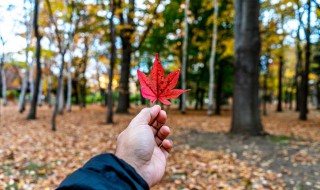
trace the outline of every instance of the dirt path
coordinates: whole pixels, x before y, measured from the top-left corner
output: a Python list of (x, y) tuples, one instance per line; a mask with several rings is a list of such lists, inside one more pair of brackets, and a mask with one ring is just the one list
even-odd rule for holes
[(254, 137), (239, 136), (222, 133), (198, 132), (200, 131), (192, 130), (188, 132), (188, 133), (176, 136), (174, 139), (183, 144), (185, 143), (194, 148), (199, 147), (204, 149), (217, 151), (221, 150), (231, 154), (235, 154), (237, 158), (248, 163), (253, 166), (255, 166), (277, 173), (277, 176), (284, 180), (288, 189), (294, 189), (301, 190), (306, 189), (310, 190), (315, 189), (320, 189), (320, 143), (316, 141), (312, 141), (298, 140), (286, 137), (280, 136)]

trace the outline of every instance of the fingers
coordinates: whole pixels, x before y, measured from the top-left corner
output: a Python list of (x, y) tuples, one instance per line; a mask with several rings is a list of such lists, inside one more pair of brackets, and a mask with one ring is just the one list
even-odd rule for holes
[(150, 124), (155, 130), (153, 130), (154, 134), (155, 136), (156, 134), (161, 127), (165, 124), (167, 119), (167, 115), (165, 111), (164, 110), (160, 110), (160, 111), (157, 117), (154, 121), (154, 122)]
[(158, 131), (155, 136), (155, 140), (157, 145), (160, 146), (164, 139), (165, 139), (169, 136), (170, 132), (170, 128), (167, 126), (162, 126)]
[(167, 159), (169, 155), (169, 153), (171, 150), (173, 146), (173, 144), (171, 140), (166, 139), (164, 140), (163, 140), (161, 149), (164, 154)]
[(132, 120), (132, 123), (134, 123), (134, 125), (150, 125), (150, 123), (154, 123), (161, 109), (162, 108), (158, 105), (154, 105), (154, 106), (150, 108), (146, 108), (142, 109), (138, 115)]

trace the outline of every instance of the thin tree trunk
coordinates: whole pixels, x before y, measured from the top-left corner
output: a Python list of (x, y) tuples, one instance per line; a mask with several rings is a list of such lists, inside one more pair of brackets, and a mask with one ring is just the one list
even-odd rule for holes
[(29, 67), (29, 77), (30, 93), (30, 98), (32, 98), (34, 93), (34, 59), (32, 59), (32, 60)]
[(57, 116), (60, 103), (60, 100), (59, 95), (60, 91), (62, 88), (63, 82), (62, 84), (63, 80), (63, 75), (64, 65), (65, 63), (64, 58), (65, 52), (63, 52), (61, 58), (62, 58), (60, 68), (58, 80), (58, 85), (56, 95), (56, 99), (55, 106), (52, 117), (51, 121), (52, 127), (52, 131), (56, 131), (56, 116)]
[(111, 47), (110, 64), (109, 75), (108, 94), (108, 101), (107, 112), (106, 123), (109, 124), (113, 123), (113, 94), (112, 89), (113, 75), (114, 67), (116, 59), (116, 32), (114, 24), (114, 20), (115, 8), (115, 4), (114, 0), (110, 0), (111, 8), (110, 28), (111, 33), (110, 38)]
[(88, 59), (89, 47), (88, 40), (88, 36), (85, 36), (84, 41), (84, 47), (85, 47), (84, 51), (84, 55), (82, 60), (83, 64), (82, 74), (80, 82), (80, 86), (81, 102), (81, 108), (85, 108), (86, 106), (86, 85), (87, 79), (85, 78), (85, 74), (87, 66)]
[(101, 70), (101, 66), (99, 64), (98, 58), (96, 58), (96, 79), (98, 83), (99, 91), (101, 98), (101, 100), (100, 105), (102, 106), (106, 106), (105, 97), (105, 90), (101, 87), (100, 76), (100, 75), (99, 71)]
[(215, 114), (217, 115), (221, 115), (221, 111), (222, 95), (223, 78), (223, 67), (224, 69), (223, 62), (221, 65), (221, 62), (219, 67), (218, 74), (217, 83), (216, 100), (216, 107)]
[(51, 98), (52, 83), (52, 77), (50, 72), (48, 76), (47, 87), (47, 102), (50, 109), (52, 105)]
[(259, 6), (260, 8), (259, 0), (235, 0), (235, 7), (236, 12), (235, 19), (235, 68), (233, 101), (232, 125), (231, 132), (241, 134), (258, 135), (263, 133), (259, 110), (258, 89), (259, 91), (259, 71), (260, 53), (261, 45), (259, 29)]
[(71, 74), (72, 61), (73, 57), (71, 48), (70, 47), (69, 54), (68, 71), (68, 76), (67, 97), (67, 102), (66, 106), (67, 112), (71, 112), (71, 106), (72, 90), (72, 72)]
[(34, 85), (34, 90), (32, 98), (31, 105), (30, 109), (29, 114), (27, 117), (27, 119), (36, 119), (36, 113), (38, 97), (40, 83), (41, 77), (41, 64), (40, 60), (41, 54), (41, 45), (40, 40), (41, 42), (41, 37), (39, 33), (38, 27), (38, 18), (39, 4), (39, 0), (35, 0), (34, 11), (34, 21), (33, 26), (34, 24), (34, 31), (36, 39), (36, 79)]
[(43, 88), (43, 81), (44, 83), (43, 77), (40, 81), (39, 91), (37, 104), (38, 106), (42, 106), (42, 99), (41, 96), (42, 98)]
[(268, 92), (267, 83), (268, 75), (268, 71), (266, 71), (265, 75), (264, 73), (263, 88), (263, 115), (266, 116), (267, 116), (267, 100)]
[[(186, 82), (187, 63), (188, 51), (187, 53), (188, 41), (188, 16), (189, 4), (190, 0), (186, 0), (185, 3), (184, 22), (184, 29), (183, 48), (183, 53), (182, 62), (181, 75), (181, 79), (182, 89), (184, 89), (185, 90), (187, 85)], [(182, 96), (181, 112), (184, 114), (186, 113), (186, 105), (187, 93), (183, 93)]]
[(299, 119), (302, 120), (307, 120), (308, 105), (308, 101), (309, 88), (308, 84), (309, 78), (308, 78), (310, 66), (311, 48), (310, 36), (311, 34), (311, 0), (309, 0), (307, 1), (308, 9), (307, 15), (308, 13), (307, 20), (307, 27), (305, 31), (306, 40), (305, 55), (305, 63), (304, 68), (302, 72), (302, 76), (300, 96), (301, 97), (300, 104), (301, 104), (300, 108), (300, 112)]
[(200, 94), (199, 81), (197, 81), (196, 86), (196, 98), (195, 96), (196, 101), (194, 109), (197, 110), (198, 110), (198, 108), (200, 101)]
[[(58, 90), (58, 100), (59, 98), (58, 113), (59, 115), (63, 115), (64, 101), (64, 76), (61, 76), (63, 77), (58, 79), (61, 80), (61, 84), (62, 84)], [(64, 58), (63, 59), (64, 61)]]
[(316, 85), (317, 91), (317, 110), (320, 110), (320, 81), (318, 78), (317, 87)]
[(5, 106), (7, 105), (6, 88), (7, 89), (6, 81), (6, 77), (4, 68), (2, 66), (1, 73), (2, 89), (2, 105)]
[(28, 83), (28, 74), (26, 70), (21, 71), (23, 72), (23, 79), (22, 83), (21, 92), (19, 98), (19, 111), (20, 113), (24, 112), (25, 108), (25, 99)]
[[(29, 51), (31, 43), (32, 31), (31, 33), (32, 26), (30, 22), (31, 22), (31, 17), (29, 20), (28, 18), (28, 14), (31, 13), (27, 11), (26, 4), (26, 0), (24, 0), (24, 12), (25, 10), (24, 18), (26, 29), (26, 48), (25, 52), (26, 58), (25, 56), (27, 66), (30, 66), (29, 59)], [(24, 72), (23, 70), (23, 78), (21, 91), (19, 99), (19, 112), (22, 113), (25, 111), (26, 97), (26, 95), (28, 87), (28, 73), (26, 69)]]
[(218, 25), (217, 21), (218, 13), (218, 4), (217, 0), (213, 0), (214, 6), (214, 13), (213, 28), (212, 43), (210, 59), (210, 64), (209, 68), (210, 70), (209, 89), (209, 99), (207, 115), (210, 116), (214, 115), (213, 114), (213, 110), (214, 94), (214, 70), (215, 62), (216, 46), (217, 32)]
[(296, 96), (296, 111), (300, 111), (300, 97), (301, 81), (300, 79), (301, 77), (302, 58), (302, 51), (300, 45), (300, 34), (298, 29), (297, 33), (296, 44), (297, 51), (296, 49), (297, 62), (296, 65), (295, 78)]
[(200, 110), (203, 110), (204, 103), (204, 99), (205, 91), (206, 90), (202, 89), (201, 89), (200, 93), (201, 91), (200, 96)]
[(283, 61), (283, 57), (282, 54), (279, 58), (279, 63), (278, 78), (278, 101), (277, 110), (278, 112), (282, 112), (283, 111), (282, 108), (282, 95), (283, 97), (282, 90), (282, 86), (283, 70), (283, 65), (284, 65)]

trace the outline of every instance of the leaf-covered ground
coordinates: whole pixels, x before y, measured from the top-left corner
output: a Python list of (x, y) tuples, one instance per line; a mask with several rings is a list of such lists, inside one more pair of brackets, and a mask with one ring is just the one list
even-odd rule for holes
[[(230, 117), (230, 112), (226, 111), (222, 116), (207, 117), (204, 111), (189, 111), (187, 115), (181, 115), (176, 109), (166, 109), (169, 117), (168, 124), (172, 129), (172, 136), (175, 146), (169, 158), (166, 175), (163, 180), (155, 189), (320, 189), (319, 175), (320, 149), (320, 113), (312, 112), (308, 121), (302, 122), (297, 120), (298, 115), (294, 112), (272, 113), (263, 119), (264, 126), (267, 132), (278, 136), (260, 137), (249, 137), (229, 135), (222, 132), (228, 131), (231, 122)], [(90, 106), (82, 110), (76, 107), (70, 112), (58, 117), (58, 131), (54, 132), (50, 131), (50, 124), (51, 110), (44, 106), (38, 109), (38, 119), (34, 121), (25, 121), (26, 113), (18, 114), (17, 107), (13, 105), (1, 107), (0, 128), (0, 189), (53, 189), (69, 174), (77, 168), (81, 166), (91, 157), (100, 153), (109, 152), (114, 152), (116, 137), (126, 126), (140, 108), (134, 108), (130, 110), (131, 114), (127, 115), (115, 115), (115, 125), (105, 125), (105, 108), (98, 106)]]

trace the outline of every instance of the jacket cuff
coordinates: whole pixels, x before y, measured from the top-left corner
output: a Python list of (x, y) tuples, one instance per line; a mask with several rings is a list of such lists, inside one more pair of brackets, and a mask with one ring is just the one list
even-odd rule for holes
[(123, 160), (119, 158), (113, 154), (103, 154), (96, 156), (89, 160), (83, 167), (84, 169), (98, 170), (104, 174), (106, 178), (112, 177), (114, 176), (109, 176), (110, 172), (111, 171), (115, 172), (121, 179), (126, 181), (135, 187), (141, 187), (137, 189), (148, 189), (149, 189), (149, 187), (146, 181), (138, 174), (134, 168)]

